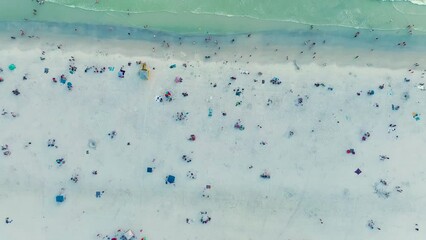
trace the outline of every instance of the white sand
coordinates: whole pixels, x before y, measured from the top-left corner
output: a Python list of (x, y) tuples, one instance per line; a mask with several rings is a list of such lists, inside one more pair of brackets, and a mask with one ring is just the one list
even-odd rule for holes
[[(304, 46), (281, 46), (280, 55), (273, 57), (275, 46), (253, 48), (265, 40), (255, 36), (252, 43), (247, 42), (214, 46), (213, 40), (208, 45), (199, 40), (195, 45), (172, 42), (170, 48), (161, 47), (161, 41), (97, 40), (90, 38), (47, 35), (39, 39), (20, 37), (14, 41), (3, 36), (0, 63), (4, 71), (0, 75), (4, 80), (0, 85), (0, 109), (7, 113), (0, 116), (0, 145), (8, 145), (11, 156), (0, 155), (0, 218), (13, 220), (11, 224), (0, 223), (0, 239), (105, 239), (120, 235), (117, 230), (133, 229), (138, 239), (328, 239), (423, 239), (426, 222), (424, 182), (425, 178), (423, 148), (426, 142), (425, 93), (416, 86), (423, 81), (425, 61), (413, 50), (403, 52), (383, 50), (362, 60), (370, 51), (369, 47), (342, 50), (344, 46), (318, 48), (319, 61), (310, 60), (313, 53)], [(137, 75), (137, 60), (146, 61), (151, 69), (151, 79), (143, 82)], [(74, 86), (71, 92), (61, 83), (52, 83), (52, 77), (58, 78), (64, 73)], [(83, 72), (87, 66), (107, 67), (105, 74)], [(155, 98), (163, 95), (171, 90), (173, 101), (158, 103)], [(173, 116), (178, 112), (188, 112), (187, 121), (176, 121)], [(206, 211), (212, 220), (206, 224), (200, 223), (201, 211)], [(67, 200), (59, 204), (54, 201), (62, 188)], [(123, 64), (126, 71), (124, 80), (117, 77), (117, 72)], [(175, 184), (164, 184), (168, 174), (176, 176)], [(233, 128), (239, 118), (245, 127), (243, 131)], [(78, 67), (75, 75), (68, 72), (69, 63)], [(274, 76), (283, 81), (279, 86), (269, 83)], [(271, 179), (259, 178), (266, 169), (271, 173)], [(55, 139), (57, 147), (48, 147), (48, 139)], [(304, 58), (299, 56), (301, 50), (308, 51), (311, 55)], [(115, 129), (117, 136), (111, 140), (107, 134)], [(296, 58), (302, 63), (297, 71), (293, 62)], [(55, 161), (63, 157), (66, 163), (60, 167)], [(187, 178), (188, 170), (196, 174), (196, 179)], [(96, 141), (96, 150), (89, 147), (89, 140)], [(95, 191), (105, 191), (101, 198), (95, 198)], [(183, 77), (183, 83), (174, 83), (175, 76)], [(79, 175), (77, 184), (69, 179), (75, 174)], [(182, 154), (193, 159), (189, 163), (182, 160)], [(420, 113), (420, 120), (415, 121), (412, 112)], [(360, 140), (367, 131), (371, 136), (365, 141)], [(7, 68), (12, 62), (17, 67), (13, 72)], [(382, 193), (389, 193), (388, 197), (375, 193), (375, 187)], [(191, 134), (197, 135), (194, 142), (187, 140)], [(389, 129), (389, 124), (397, 124), (395, 132)], [(360, 63), (352, 59), (356, 54), (360, 54)], [(355, 149), (355, 155), (345, 153), (350, 148)], [(358, 167), (363, 171), (360, 175), (353, 173)], [(239, 97), (234, 92), (238, 89), (244, 89)], [(399, 110), (392, 111), (392, 104), (400, 106)], [(15, 88), (21, 92), (17, 97), (12, 92)], [(387, 155), (390, 159), (380, 160), (380, 155)], [(147, 173), (147, 167), (154, 167), (153, 173)], [(372, 230), (368, 225), (370, 220), (375, 222)], [(374, 96), (367, 95), (368, 90), (374, 90)], [(208, 183), (212, 189), (203, 192)], [(43, 72), (45, 67), (49, 68), (48, 75)], [(207, 53), (213, 58), (204, 60)], [(72, 55), (76, 62), (68, 62)], [(214, 113), (208, 117), (209, 107)], [(315, 82), (325, 86), (314, 87)], [(402, 97), (409, 92), (409, 99)]]

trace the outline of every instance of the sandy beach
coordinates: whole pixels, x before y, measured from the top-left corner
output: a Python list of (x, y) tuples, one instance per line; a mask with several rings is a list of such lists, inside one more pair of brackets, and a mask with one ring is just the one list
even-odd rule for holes
[[(425, 108), (425, 80), (426, 68), (424, 36), (414, 36), (402, 31), (391, 36), (369, 30), (340, 32), (338, 36), (316, 28), (302, 32), (273, 35), (266, 33), (227, 35), (182, 36), (107, 27), (95, 32), (83, 26), (30, 24), (6, 25), (1, 33), (0, 66), (0, 144), (2, 148), (0, 159), (0, 216), (5, 222), (0, 227), (0, 239), (118, 239), (130, 228), (138, 239), (355, 239), (424, 239), (426, 221), (424, 184), (426, 180), (422, 150), (426, 142)], [(140, 62), (145, 62), (150, 72), (148, 81), (139, 78)]]

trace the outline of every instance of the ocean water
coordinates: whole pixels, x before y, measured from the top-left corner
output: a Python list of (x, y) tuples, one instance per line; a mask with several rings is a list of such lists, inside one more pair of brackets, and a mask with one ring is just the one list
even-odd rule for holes
[[(17, 0), (10, 2), (3, 0), (0, 4), (0, 21), (17, 21), (25, 19), (39, 21), (78, 23), (86, 23), (135, 27), (147, 27), (158, 30), (182, 33), (229, 33), (259, 31), (282, 29), (305, 28), (310, 25), (321, 26), (338, 26), (354, 28), (390, 30), (403, 29), (412, 24), (417, 31), (426, 32), (426, 0), (296, 0), (232, 0), (121, 0), (99, 0), (98, 4), (95, 0), (44, 0), (42, 4), (37, 4), (37, 0)], [(33, 9), (37, 10), (35, 15)]]

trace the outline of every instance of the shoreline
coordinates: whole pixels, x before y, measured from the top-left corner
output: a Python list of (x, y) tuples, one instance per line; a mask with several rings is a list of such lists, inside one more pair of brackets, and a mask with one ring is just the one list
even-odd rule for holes
[[(194, 57), (200, 61), (209, 62), (214, 61), (218, 62), (233, 59), (237, 61), (259, 61), (264, 63), (285, 64), (305, 64), (314, 63), (323, 66), (336, 64), (342, 66), (354, 65), (359, 66), (393, 68), (409, 68), (414, 64), (423, 62), (422, 51), (426, 51), (426, 47), (423, 43), (426, 36), (413, 34), (409, 34), (407, 30), (394, 32), (366, 31), (333, 31), (316, 28), (304, 31), (270, 31), (255, 33), (216, 35), (212, 34), (198, 35), (186, 35), (135, 28), (125, 28), (103, 25), (71, 24), (59, 23), (19, 22), (5, 23), (0, 23), (3, 39), (9, 39), (6, 44), (15, 42), (9, 37), (15, 37), (19, 42), (19, 31), (23, 29), (27, 37), (34, 36), (33, 41), (42, 42), (44, 37), (56, 41), (60, 44), (72, 44), (75, 39), (78, 46), (89, 45), (93, 41), (103, 44), (103, 48), (117, 54), (131, 55), (144, 53), (148, 55), (159, 55), (154, 51), (159, 51), (170, 57), (185, 59), (193, 59)], [(393, 60), (394, 53), (400, 55), (398, 61)], [(126, 47), (120, 47), (120, 41), (126, 41)], [(406, 47), (397, 45), (402, 42), (406, 43)], [(360, 33), (360, 37), (353, 37), (356, 32)], [(249, 48), (251, 53), (246, 53)], [(144, 41), (143, 45), (138, 41)], [(39, 41), (36, 36), (41, 38)]]

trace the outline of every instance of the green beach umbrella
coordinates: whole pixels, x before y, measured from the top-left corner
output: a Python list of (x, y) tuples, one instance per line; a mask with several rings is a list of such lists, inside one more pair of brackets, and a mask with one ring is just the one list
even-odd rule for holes
[(15, 64), (10, 64), (9, 67), (9, 68), (12, 72), (15, 68), (16, 70), (16, 68)]

